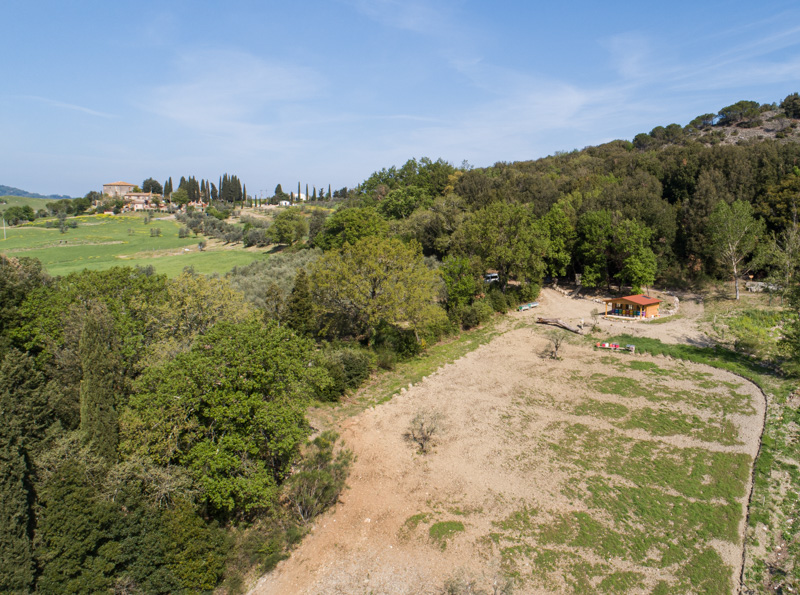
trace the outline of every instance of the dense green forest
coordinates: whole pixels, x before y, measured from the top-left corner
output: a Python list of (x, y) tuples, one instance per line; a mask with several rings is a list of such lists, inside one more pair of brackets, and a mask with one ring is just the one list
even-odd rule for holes
[[(752, 274), (767, 281), (796, 315), (785, 332), (786, 358), (778, 363), (792, 373), (800, 351), (797, 206), (800, 199), (800, 144), (793, 139), (799, 101), (794, 93), (777, 106), (740, 102), (681, 126), (660, 127), (638, 137), (537, 160), (474, 168), (424, 158), (376, 172), (356, 187), (329, 192), (324, 208), (285, 209), (267, 227), (252, 219), (233, 231), (224, 226), (225, 213), (247, 197), (235, 176), (220, 180), (220, 187), (190, 177), (180, 182), (187, 194), (206, 193), (216, 201), (207, 213), (186, 214), (184, 224), (196, 233), (232, 233), (257, 245), (275, 242), (284, 248), (266, 260), (235, 269), (222, 279), (186, 272), (173, 280), (142, 268), (117, 268), (50, 278), (36, 260), (0, 257), (0, 408), (5, 422), (0, 430), (0, 587), (1, 591), (161, 593), (206, 591), (223, 583), (230, 592), (241, 588), (242, 574), (255, 564), (267, 570), (288, 553), (314, 517), (338, 500), (352, 455), (329, 432), (314, 437), (304, 414), (312, 403), (337, 400), (360, 385), (377, 367), (389, 368), (449, 334), (478, 325), (519, 302), (535, 299), (542, 284), (581, 274), (583, 286), (635, 291), (655, 284), (677, 287)], [(781, 122), (781, 136), (737, 140), (733, 131), (764, 127), (766, 122)], [(498, 283), (484, 283), (487, 269), (497, 270)]]

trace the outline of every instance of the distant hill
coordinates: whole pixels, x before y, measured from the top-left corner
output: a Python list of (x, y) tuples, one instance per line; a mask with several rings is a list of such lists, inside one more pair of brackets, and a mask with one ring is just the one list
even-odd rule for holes
[(72, 197), (66, 195), (47, 195), (47, 196), (35, 193), (31, 193), (20, 189), (3, 185), (0, 185), (0, 196), (16, 196), (30, 198), (53, 199), (68, 199)]

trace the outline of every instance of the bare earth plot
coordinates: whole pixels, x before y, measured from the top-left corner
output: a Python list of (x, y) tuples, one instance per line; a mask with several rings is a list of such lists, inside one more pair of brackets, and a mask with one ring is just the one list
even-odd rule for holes
[[(659, 358), (597, 352), (583, 345), (563, 346), (561, 361), (544, 358), (546, 328), (521, 328), (504, 334), (385, 403), (345, 421), (339, 431), (358, 458), (339, 506), (323, 517), (291, 558), (260, 580), (253, 593), (439, 593), (447, 579), (459, 578), (487, 590), (504, 577), (512, 577), (516, 593), (733, 593), (738, 586), (745, 512), (751, 469), (761, 429), (763, 402), (757, 388), (739, 377), (707, 367)], [(441, 414), (444, 427), (432, 452), (422, 456), (404, 435), (414, 415), (427, 409)], [(542, 313), (574, 319), (597, 304), (544, 293)], [(643, 325), (663, 333), (663, 325)]]

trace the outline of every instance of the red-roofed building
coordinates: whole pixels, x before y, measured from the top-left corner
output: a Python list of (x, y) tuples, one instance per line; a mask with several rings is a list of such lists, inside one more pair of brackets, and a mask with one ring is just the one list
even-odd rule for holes
[(604, 299), (606, 311), (604, 316), (619, 316), (633, 318), (653, 318), (659, 316), (659, 307), (661, 300), (640, 294), (617, 298)]

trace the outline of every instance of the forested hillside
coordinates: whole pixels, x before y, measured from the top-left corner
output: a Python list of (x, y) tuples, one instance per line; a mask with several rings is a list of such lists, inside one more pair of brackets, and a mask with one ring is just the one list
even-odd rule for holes
[[(242, 587), (242, 575), (255, 564), (267, 570), (284, 557), (316, 516), (338, 500), (351, 458), (332, 433), (313, 436), (304, 412), (311, 403), (335, 401), (359, 386), (376, 368), (389, 369), (445, 336), (472, 328), (521, 302), (535, 299), (542, 284), (581, 276), (583, 286), (632, 293), (655, 284), (676, 287), (754, 275), (794, 304), (785, 333), (787, 350), (777, 363), (792, 373), (799, 353), (797, 269), (800, 263), (797, 209), (800, 198), (800, 143), (795, 142), (800, 100), (795, 93), (778, 105), (738, 104), (699, 117), (686, 126), (668, 125), (634, 138), (527, 162), (503, 163), (480, 169), (422, 158), (376, 172), (355, 188), (339, 190), (311, 206), (281, 210), (269, 223), (243, 218), (236, 226), (224, 222), (233, 204), (248, 196), (219, 196), (208, 212), (180, 215), (187, 230), (256, 246), (274, 244), (270, 259), (235, 269), (224, 278), (185, 273), (171, 280), (144, 268), (117, 268), (50, 278), (33, 259), (0, 257), (0, 461), (0, 587), (2, 591), (159, 593), (208, 591), (221, 584), (234, 593)], [(486, 270), (497, 271), (498, 283), (485, 283)], [(203, 182), (200, 192), (216, 192)]]
[(56, 199), (71, 198), (66, 195), (50, 195), (46, 196), (39, 194), (26, 191), (21, 189), (3, 185), (0, 185), (0, 196), (13, 196), (44, 199), (48, 198), (51, 199)]
[[(602, 286), (619, 282), (641, 287), (654, 281), (683, 285), (706, 277), (725, 278), (731, 270), (720, 254), (713, 218), (715, 210), (739, 201), (746, 204), (747, 215), (757, 220), (754, 235), (763, 247), (773, 242), (772, 249), (753, 265), (754, 273), (764, 276), (780, 266), (779, 257), (795, 228), (800, 187), (800, 146), (796, 141), (798, 96), (790, 94), (779, 107), (742, 102), (696, 119), (684, 128), (674, 124), (636, 136), (633, 142), (619, 141), (528, 162), (498, 163), (486, 169), (455, 168), (445, 163), (424, 160), (377, 172), (350, 194), (350, 205), (371, 209), (391, 224), (392, 232), (418, 241), (426, 254), (441, 258), (456, 254), (480, 255), (487, 267), (498, 269), (502, 282), (509, 278), (537, 279), (541, 273), (554, 277), (582, 273), (584, 286)], [(538, 245), (539, 258), (515, 258), (513, 266), (500, 260), (498, 247), (518, 234), (510, 233), (493, 241), (491, 248), (480, 245), (488, 231), (505, 229), (510, 220), (539, 241), (525, 241), (528, 246)], [(754, 130), (757, 134), (739, 137)]]

